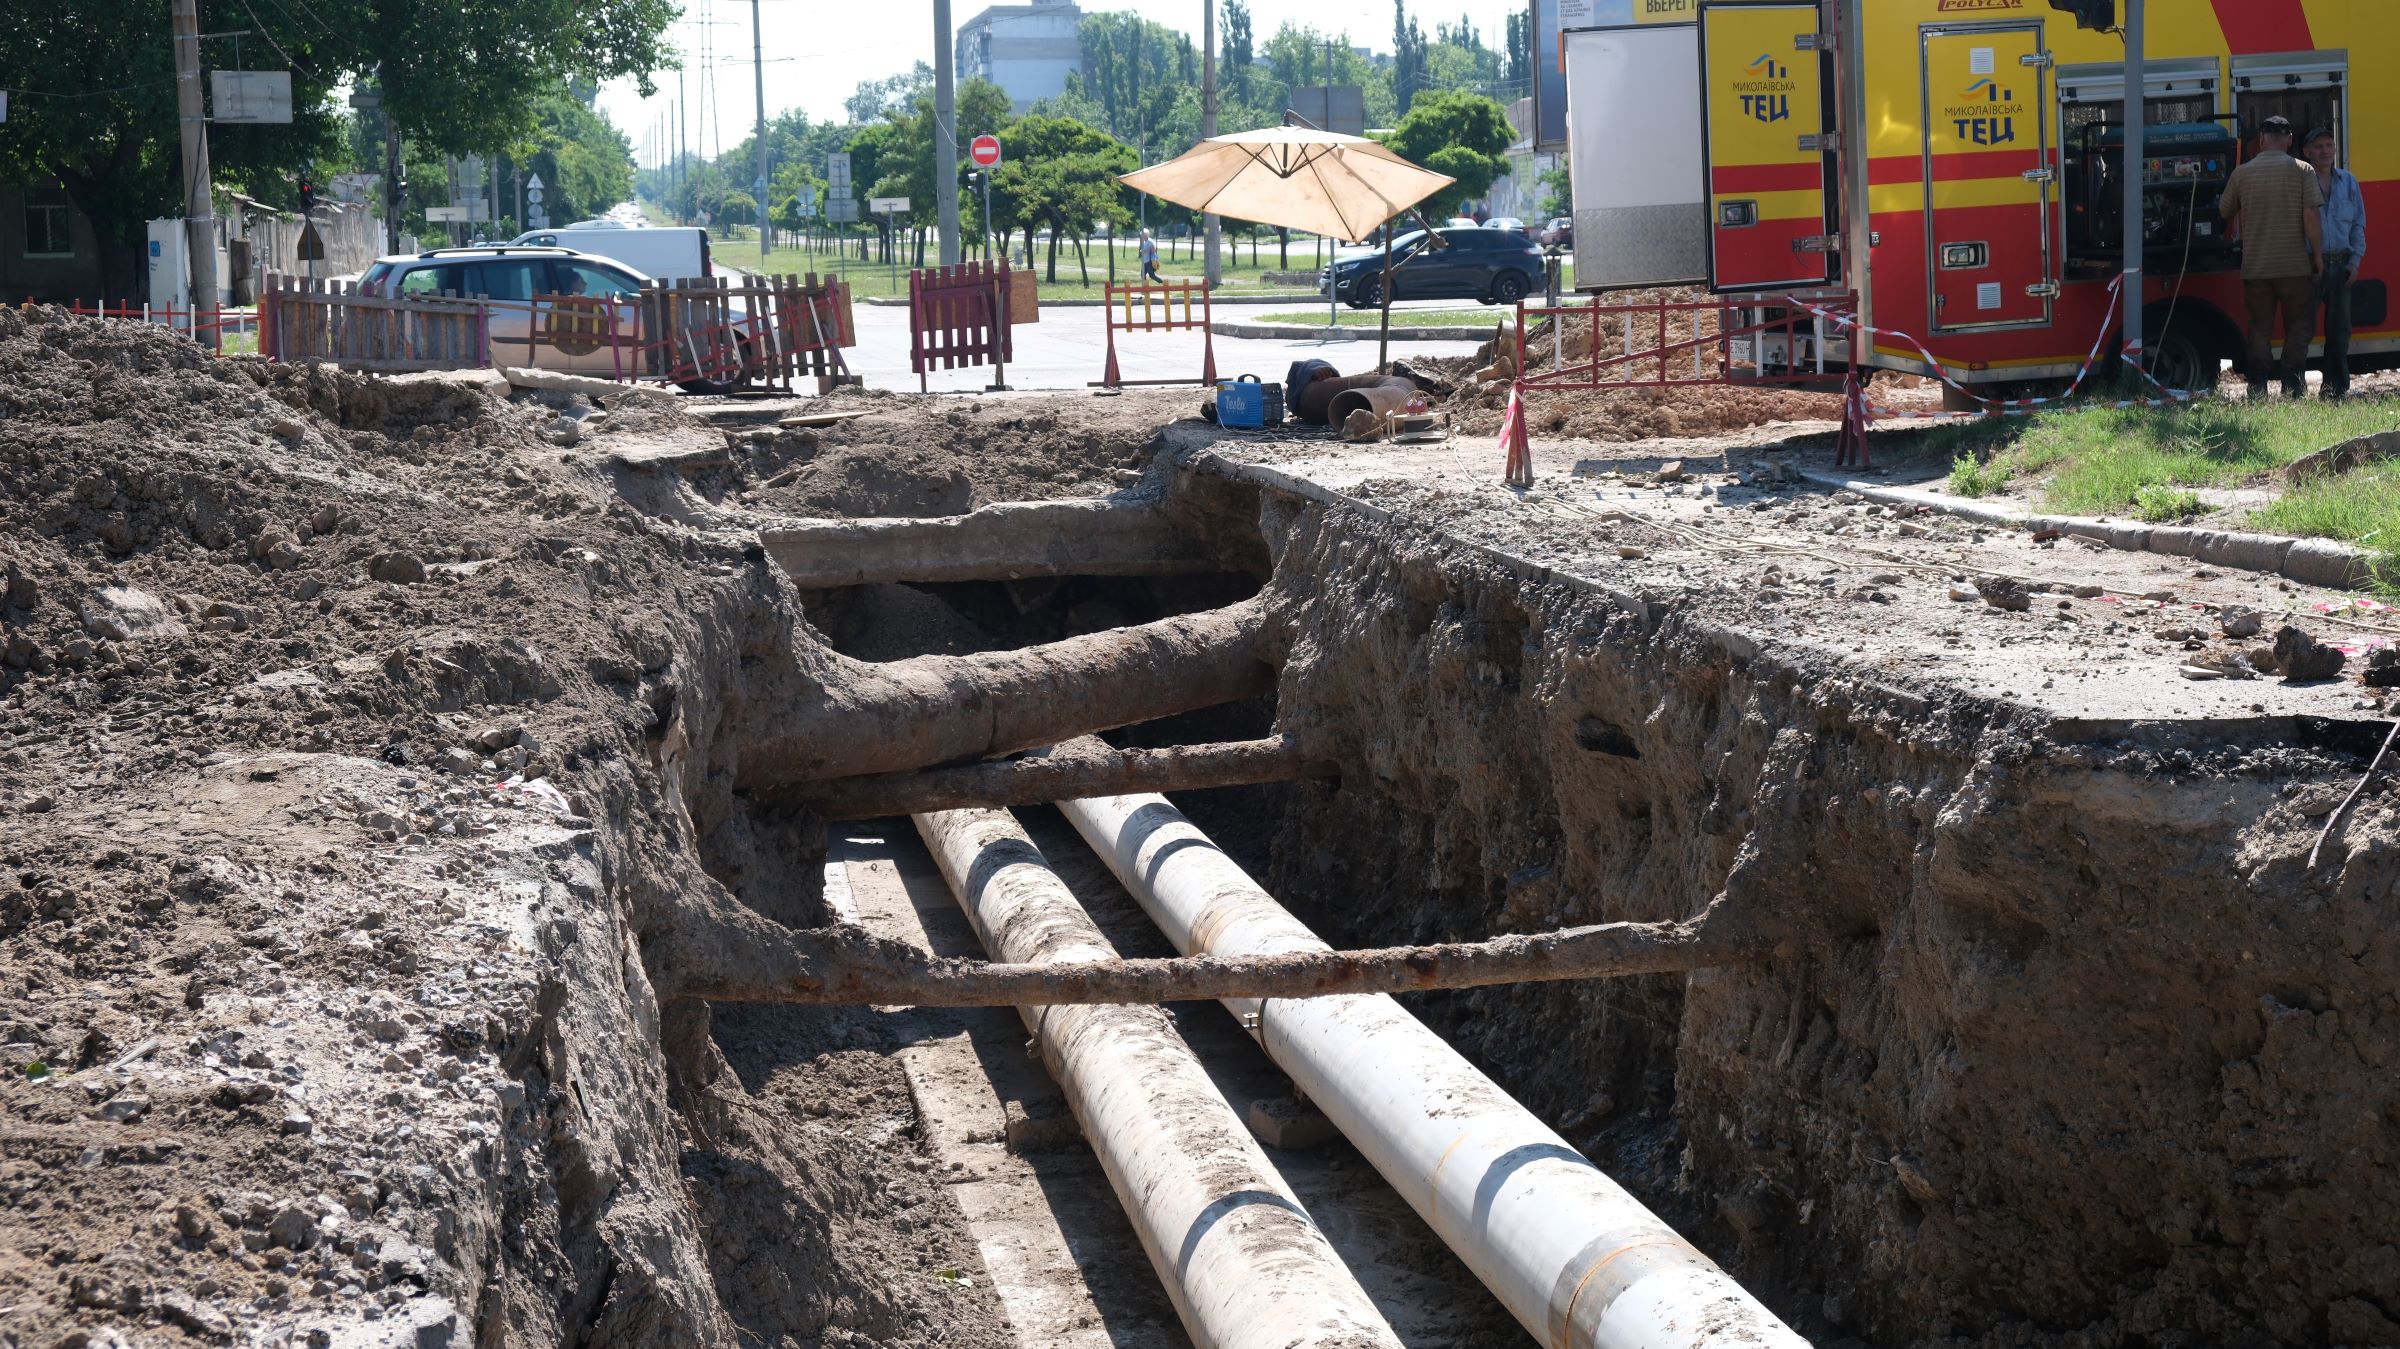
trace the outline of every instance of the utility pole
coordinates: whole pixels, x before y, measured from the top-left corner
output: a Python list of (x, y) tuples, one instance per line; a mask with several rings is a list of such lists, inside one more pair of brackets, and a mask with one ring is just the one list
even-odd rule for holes
[[(1216, 46), (1216, 0), (1202, 0), (1204, 7), (1204, 39), (1202, 133), (1203, 140), (1217, 135)], [(1213, 212), (1204, 215), (1205, 252), (1204, 275), (1207, 284), (1213, 289), (1222, 282), (1220, 254), (1221, 233), (1219, 216)]]
[(2124, 317), (2124, 355), (2138, 370), (2143, 357), (2143, 230), (2146, 106), (2144, 27), (2146, 0), (2125, 0), (2122, 34), (2125, 46), (2124, 77), (2125, 121), (2122, 222), (2123, 261), (2121, 311)]
[(675, 143), (675, 170), (670, 176), (673, 184), (672, 217), (681, 225), (689, 222), (682, 216), (682, 188), (686, 171), (686, 134), (688, 130), (688, 105), (685, 94), (684, 68), (680, 61), (677, 68), (677, 97)]
[(759, 270), (763, 276), (767, 270), (769, 239), (768, 167), (769, 163), (764, 106), (763, 77), (763, 45), (761, 37), (759, 0), (751, 0), (754, 46), (754, 78), (757, 106), (756, 126), (754, 135), (757, 165), (753, 193), (757, 226), (759, 231)]
[(186, 201), (186, 220), (192, 307), (196, 310), (218, 304), (213, 198), (203, 99), (196, 0), (172, 0), (171, 16)]
[(385, 168), (384, 189), (386, 201), (387, 250), (394, 253), (400, 252), (401, 217), (405, 202), (405, 187), (403, 178), (401, 137), (388, 98), (388, 91), (382, 107), (385, 132)]
[(950, 0), (934, 0), (933, 9), (935, 49), (934, 178), (940, 265), (958, 265), (960, 253), (953, 37)]

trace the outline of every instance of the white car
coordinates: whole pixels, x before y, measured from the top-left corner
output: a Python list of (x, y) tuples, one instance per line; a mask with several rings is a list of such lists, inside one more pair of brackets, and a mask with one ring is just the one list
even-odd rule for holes
[(1499, 229), (1522, 233), (1526, 232), (1523, 220), (1515, 217), (1491, 217), (1484, 222), (1484, 228)]
[[(381, 258), (360, 277), (361, 291), (367, 295), (434, 296), (446, 294), (486, 297), (490, 302), (489, 351), (494, 364), (557, 370), (621, 379), (641, 371), (643, 332), (639, 299), (647, 276), (612, 260), (554, 247), (510, 246), (446, 249)], [(746, 381), (693, 380), (680, 383), (689, 392), (722, 394)], [(742, 324), (747, 316), (738, 306), (730, 308), (730, 321)], [(584, 297), (615, 302), (605, 306), (572, 303)], [(748, 339), (741, 339), (746, 365), (750, 364)]]
[(527, 231), (509, 242), (511, 247), (555, 247), (613, 261), (647, 276), (673, 281), (710, 277), (715, 274), (709, 238), (704, 228), (675, 226), (657, 227), (586, 223), (570, 227)]

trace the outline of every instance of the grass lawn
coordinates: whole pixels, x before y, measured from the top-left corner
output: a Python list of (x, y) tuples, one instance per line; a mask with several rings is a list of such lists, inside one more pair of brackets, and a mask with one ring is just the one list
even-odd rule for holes
[[(2206, 509), (2193, 488), (2231, 488), (2268, 478), (2300, 457), (2363, 435), (2400, 428), (2400, 399), (2361, 398), (2339, 403), (2206, 401), (2182, 408), (2064, 408), (2027, 418), (1954, 424), (1928, 432), (1916, 450), (1951, 459), (1948, 489), (1971, 498), (2022, 487), (2044, 508), (2071, 514), (2130, 516), (2160, 524), (2188, 518)], [(2357, 542), (2400, 562), (2400, 463), (2388, 462), (2298, 485), (2250, 516), (2254, 528)]]
[[(1248, 242), (1228, 239), (1222, 257), (1220, 294), (1281, 295), (1303, 301), (1313, 293), (1319, 254), (1307, 243), (1295, 240), (1289, 254), (1292, 272), (1309, 274), (1311, 281), (1305, 286), (1268, 285), (1263, 273), (1279, 270), (1273, 240), (1263, 240), (1253, 263)], [(904, 254), (895, 284), (892, 264), (882, 260), (861, 261), (854, 246), (846, 253), (788, 246), (770, 251), (767, 270), (776, 273), (838, 272), (852, 282), (855, 294), (865, 296), (905, 295), (909, 268)], [(1099, 298), (1108, 277), (1108, 253), (1105, 245), (1087, 244), (1086, 255), (1092, 285), (1085, 287), (1071, 244), (1061, 243), (1056, 283), (1049, 281), (1047, 244), (1037, 243), (1034, 261), (1042, 295), (1047, 298)], [(1176, 241), (1176, 248), (1161, 244), (1160, 271), (1170, 281), (1199, 280), (1204, 272), (1195, 249), (1182, 246), (1195, 241)], [(1118, 240), (1116, 281), (1121, 285), (1138, 280), (1140, 269), (1136, 244)], [(717, 255), (722, 262), (747, 270), (758, 267), (754, 237), (746, 247), (718, 244)]]
[[(1468, 326), (1486, 328), (1513, 315), (1513, 307), (1476, 306), (1468, 309), (1432, 310), (1395, 310), (1390, 317), (1394, 328)], [(1240, 316), (1244, 322), (1295, 324), (1323, 327), (1327, 322), (1327, 309), (1321, 305), (1312, 308), (1275, 311), (1253, 317), (1247, 314)], [(1345, 306), (1339, 312), (1338, 325), (1345, 328), (1379, 329), (1380, 317), (1377, 311), (1353, 311)]]

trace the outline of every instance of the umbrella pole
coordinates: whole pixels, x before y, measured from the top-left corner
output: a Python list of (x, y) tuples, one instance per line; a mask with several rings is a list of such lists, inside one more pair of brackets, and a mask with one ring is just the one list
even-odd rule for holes
[(1384, 253), (1382, 269), (1378, 372), (1388, 370), (1388, 354), (1391, 302), (1392, 304), (1391, 262), (1395, 217), (1384, 222)]

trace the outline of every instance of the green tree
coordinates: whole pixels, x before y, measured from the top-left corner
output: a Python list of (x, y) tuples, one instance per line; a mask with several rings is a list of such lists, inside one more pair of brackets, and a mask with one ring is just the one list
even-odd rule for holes
[(1503, 153), (1515, 139), (1501, 104), (1481, 95), (1455, 90), (1430, 90), (1417, 96), (1384, 143), (1404, 158), (1459, 180), (1435, 200), (1445, 207), (1480, 198), (1507, 169)]
[(1523, 97), (1530, 93), (1532, 67), (1530, 18), (1526, 12), (1512, 10), (1507, 16), (1504, 44), (1503, 82), (1509, 97)]
[[(244, 0), (200, 0), (201, 32), (243, 31), (242, 65), (287, 65), (293, 74), (294, 122), (283, 126), (212, 126), (212, 178), (276, 204), (292, 203), (294, 175), (340, 153), (341, 112), (328, 98), (338, 86), (376, 76), (389, 114), (408, 140), (447, 155), (498, 151), (537, 125), (537, 106), (568, 77), (588, 83), (631, 75), (648, 91), (649, 76), (669, 60), (662, 35), (677, 11), (674, 0), (513, 0), (507, 5), (459, 5), (430, 0), (311, 0), (305, 5), (251, 4)], [(116, 295), (137, 289), (145, 220), (181, 213), (178, 117), (168, 0), (58, 0), (31, 16), (0, 25), (0, 67), (11, 90), (10, 119), (0, 139), (0, 174), (19, 181), (57, 179), (100, 236)], [(212, 38), (201, 44), (203, 70), (234, 68), (231, 38)]]
[(1247, 104), (1253, 95), (1255, 53), (1251, 12), (1246, 0), (1223, 0), (1222, 8), (1223, 52), (1221, 94), (1229, 94), (1236, 104)]
[(1391, 79), (1397, 111), (1405, 117), (1415, 96), (1428, 86), (1427, 42), (1415, 19), (1407, 13), (1405, 0), (1395, 0), (1394, 53), (1391, 72)]
[(1173, 115), (1185, 92), (1196, 90), (1199, 76), (1199, 58), (1189, 37), (1127, 11), (1087, 15), (1078, 26), (1083, 94), (1103, 109), (1105, 131), (1121, 140), (1142, 140), (1154, 145), (1172, 145), (1179, 151), (1197, 138), (1197, 116), (1185, 127)]
[(1539, 209), (1545, 217), (1573, 216), (1574, 210), (1570, 172), (1564, 167), (1549, 169), (1540, 175), (1537, 181), (1543, 192)]
[(1129, 218), (1117, 178), (1137, 166), (1133, 148), (1096, 127), (1063, 118), (1029, 114), (1000, 132), (1004, 158), (993, 179), (994, 214), (1002, 228), (1023, 229), (1029, 258), (1038, 227), (1050, 230), (1046, 279), (1055, 284), (1059, 243), (1071, 237), (1086, 286), (1089, 282), (1089, 266), (1083, 240), (1094, 227), (1104, 223), (1122, 226)]
[(543, 97), (535, 107), (535, 125), (528, 134), (507, 146), (507, 153), (525, 175), (539, 174), (546, 187), (545, 213), (557, 224), (598, 215), (633, 195), (634, 169), (629, 141), (600, 114), (562, 88)]

